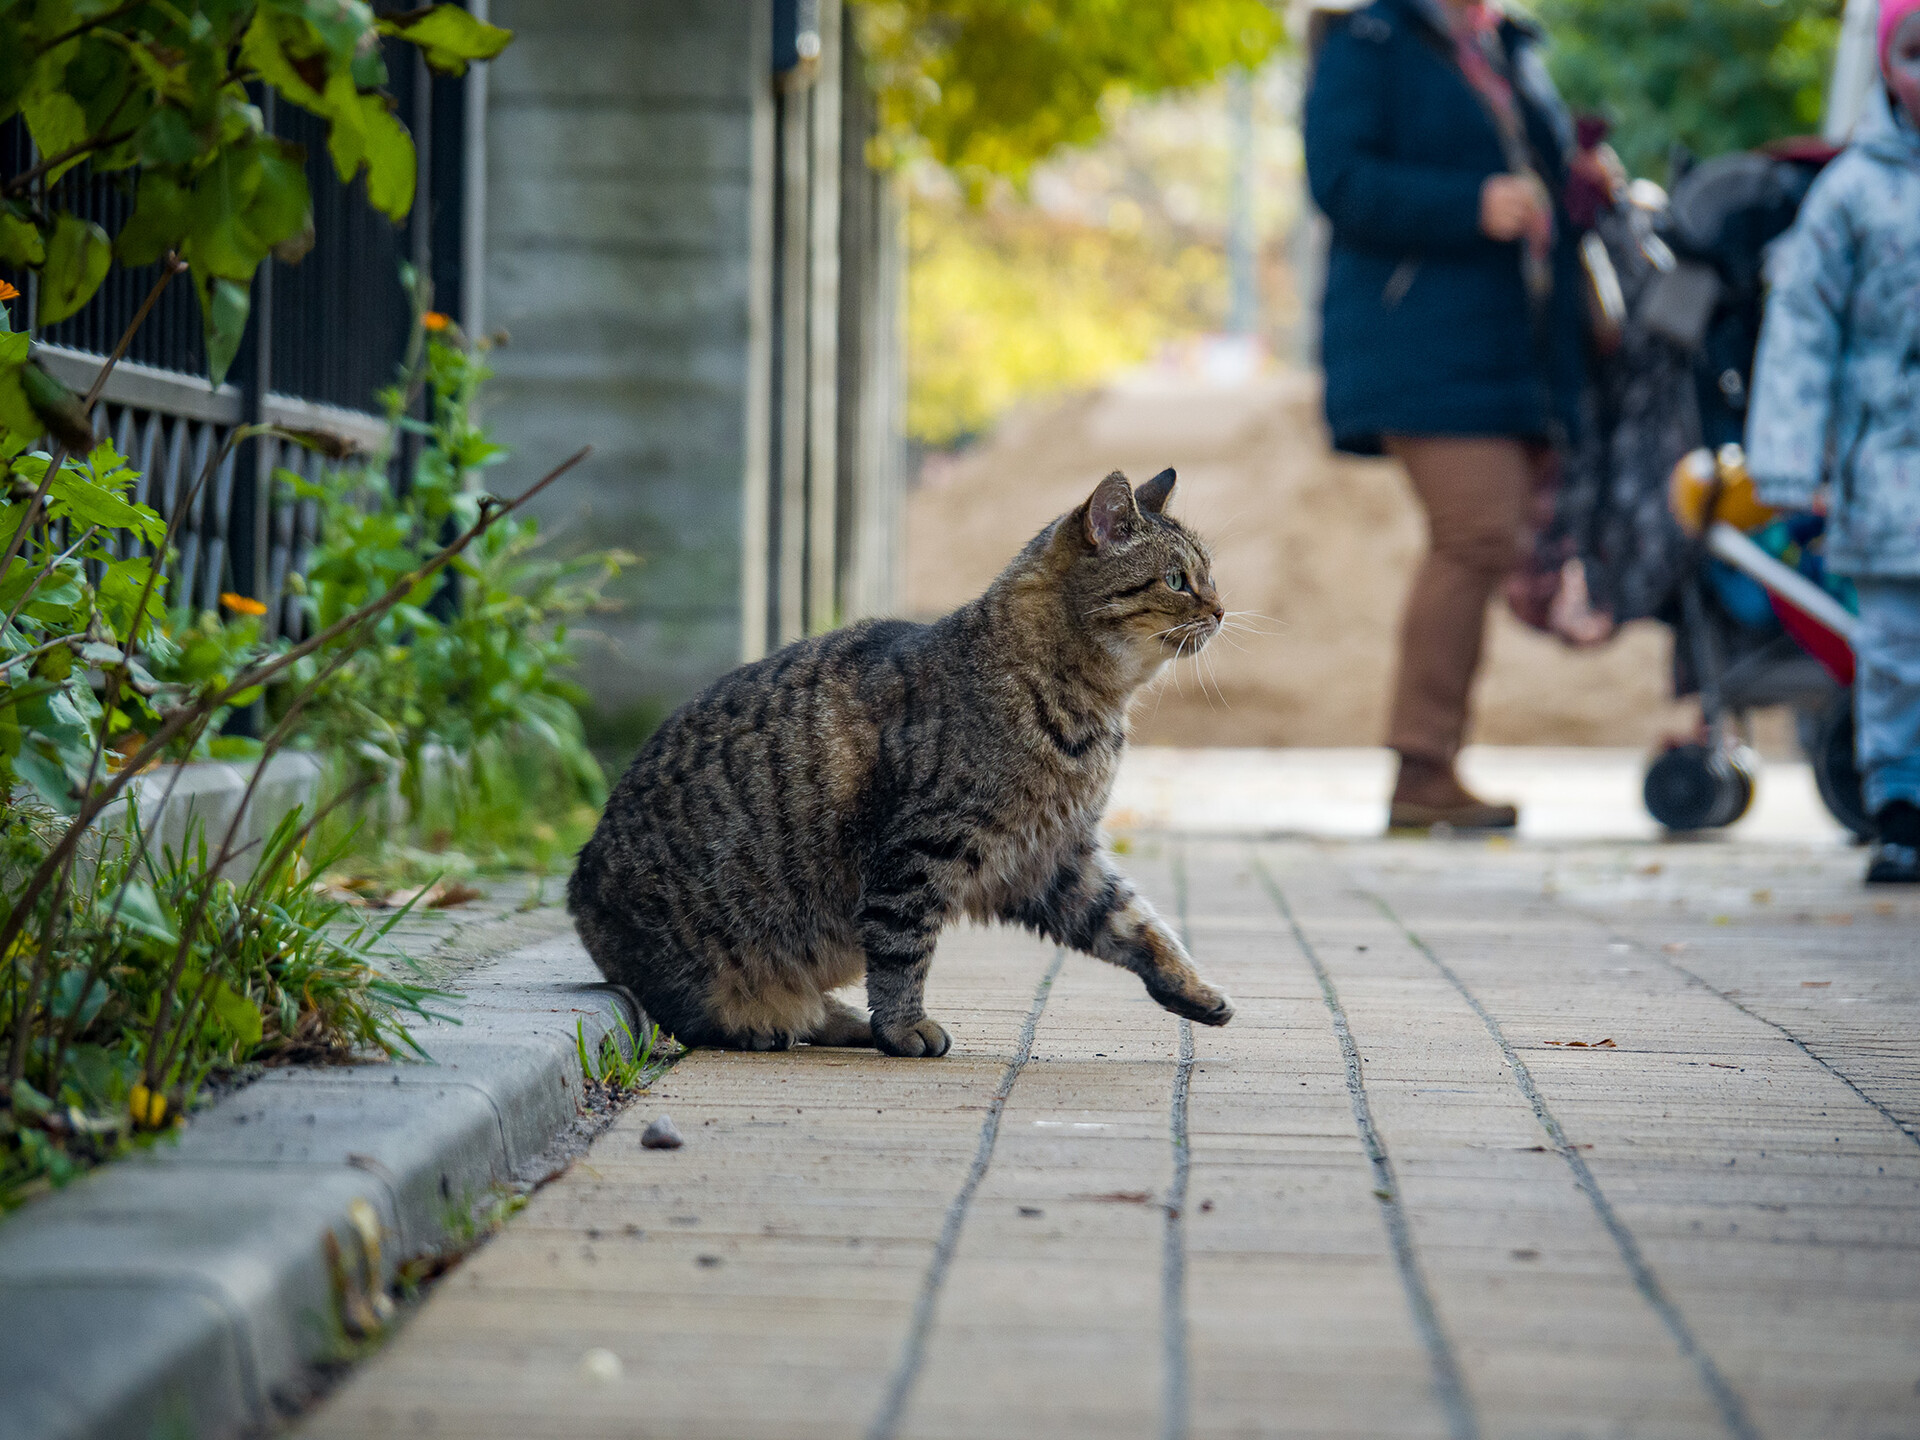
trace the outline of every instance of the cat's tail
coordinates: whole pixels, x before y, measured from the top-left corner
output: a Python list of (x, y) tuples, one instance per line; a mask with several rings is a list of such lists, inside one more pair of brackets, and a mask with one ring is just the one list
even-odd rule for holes
[(643, 925), (616, 893), (595, 836), (582, 850), (567, 887), (567, 907), (583, 945), (606, 981), (629, 991), (660, 1030), (688, 1047), (723, 1043), (710, 1012), (706, 988), (695, 982), (697, 968), (675, 953), (671, 938)]

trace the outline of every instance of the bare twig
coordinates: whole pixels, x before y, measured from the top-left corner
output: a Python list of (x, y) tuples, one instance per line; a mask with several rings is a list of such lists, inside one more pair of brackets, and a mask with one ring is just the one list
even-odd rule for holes
[(54, 649), (79, 645), (86, 637), (68, 634), (58, 636), (32, 648), (0, 661), (0, 677), (4, 677), (6, 671), (17, 665), (33, 660)]
[(147, 0), (132, 0), (116, 9), (79, 24), (45, 42), (37, 54), (47, 54), (61, 45), (94, 29), (113, 23), (142, 6)]
[(0, 188), (0, 195), (12, 195), (22, 193), (50, 171), (93, 152), (117, 145), (132, 137), (137, 131), (129, 129), (117, 133), (100, 135), (78, 143), (43, 159), (39, 163), (15, 176)]
[(113, 370), (124, 357), (133, 337), (144, 324), (171, 279), (190, 268), (175, 252), (169, 251), (161, 262), (161, 272), (105, 362), (82, 402), (83, 409), (90, 412), (102, 394)]

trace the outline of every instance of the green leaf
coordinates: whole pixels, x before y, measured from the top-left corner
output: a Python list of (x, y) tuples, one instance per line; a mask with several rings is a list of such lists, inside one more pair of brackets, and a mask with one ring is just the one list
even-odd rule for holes
[(383, 54), (377, 47), (355, 55), (350, 69), (350, 73), (357, 88), (363, 91), (370, 91), (384, 88), (388, 85), (390, 78)]
[(134, 98), (129, 92), (133, 66), (126, 49), (95, 32), (80, 39), (76, 56), (68, 62), (62, 80), (62, 89), (81, 104), (85, 137), (96, 139), (129, 129), (127, 111)]
[(119, 920), (130, 929), (167, 945), (177, 945), (179, 936), (174, 919), (148, 883), (134, 879), (128, 882), (119, 898)]
[(416, 160), (410, 136), (378, 94), (361, 94), (351, 67), (358, 41), (343, 51), (333, 46), (332, 64), (327, 63), (335, 31), (327, 17), (349, 10), (372, 17), (364, 5), (300, 0), (275, 0), (257, 12), (242, 42), (243, 57), (288, 100), (329, 121), (328, 148), (342, 181), (349, 182), (364, 168), (368, 171), (368, 196), (375, 206), (396, 220), (403, 219), (413, 202)]
[(82, 1030), (96, 1017), (111, 993), (105, 980), (91, 977), (83, 966), (61, 973), (56, 986), (52, 1011), (60, 1019), (73, 1021), (76, 1030)]
[(250, 309), (249, 288), (224, 277), (205, 275), (196, 269), (194, 279), (203, 314), (204, 334), (211, 380), (216, 386), (222, 383), (236, 356), (244, 333)]
[(65, 646), (59, 646), (42, 653), (33, 663), (32, 672), (35, 678), (55, 682), (65, 681), (71, 674), (73, 669), (73, 656), (71, 650)]
[(0, 335), (0, 462), (25, 450), (40, 438), (41, 424), (21, 383), (24, 358), (9, 361), (7, 354), (15, 340), (21, 342), (19, 349), (24, 353), (29, 337), (25, 332)]
[(311, 197), (305, 173), (303, 147), (282, 142), (264, 142), (259, 148), (259, 181), (246, 215), (247, 229), (263, 254), (309, 228), (311, 223)]
[(136, 267), (154, 263), (169, 251), (183, 245), (190, 218), (190, 194), (171, 178), (158, 172), (149, 170), (143, 173), (138, 184), (134, 210), (115, 241), (115, 255), (123, 266)]
[(96, 224), (64, 211), (56, 217), (42, 270), (38, 296), (38, 323), (42, 326), (51, 325), (76, 313), (92, 298), (107, 274), (113, 250), (105, 232)]
[(0, 206), (0, 262), (14, 269), (36, 267), (44, 262), (46, 253), (44, 243), (37, 228), (26, 218), (13, 212), (10, 207)]
[(23, 1079), (13, 1081), (10, 1094), (11, 1107), (18, 1113), (37, 1116), (48, 1115), (54, 1107), (53, 1102)]
[[(416, 159), (411, 137), (380, 95), (354, 95), (342, 101), (329, 136), (329, 151), (343, 180), (349, 181), (365, 165), (369, 201), (395, 221), (403, 220), (412, 206), (416, 175)], [(338, 75), (329, 86), (329, 100), (341, 89), (351, 90), (351, 80)]]
[(456, 76), (464, 74), (469, 62), (494, 59), (513, 39), (513, 31), (482, 22), (457, 4), (437, 4), (424, 11), (380, 20), (380, 33), (403, 38), (421, 47), (431, 67)]
[(58, 760), (48, 756), (43, 746), (33, 743), (33, 736), (23, 736), (26, 741), (12, 758), (13, 767), (17, 775), (45, 802), (64, 814), (72, 814), (77, 808), (72, 794), (73, 783)]
[(195, 182), (190, 203), (188, 233), (181, 253), (198, 272), (238, 281), (250, 279), (265, 251), (255, 248), (245, 223), (245, 212), (260, 181), (259, 158), (251, 152), (222, 150)]
[(73, 452), (86, 453), (94, 447), (95, 438), (83, 400), (31, 359), (19, 372), (20, 383), (46, 433)]
[(74, 694), (82, 695), (94, 709), (91, 693), (82, 686), (43, 691), (15, 704), (12, 710), (22, 732), (22, 743), (14, 761), (16, 771), (49, 803), (68, 815), (75, 809), (75, 797), (92, 761), (93, 731), (75, 703)]
[(88, 525), (98, 525), (108, 529), (133, 531), (153, 545), (164, 539), (165, 523), (152, 509), (130, 503), (119, 495), (64, 466), (49, 487), (50, 507), (55, 514), (66, 514)]
[(299, 20), (268, 6), (259, 8), (242, 41), (242, 57), (287, 99), (314, 113), (328, 118), (332, 110), (322, 92), (327, 81), (323, 47)]
[(257, 1005), (247, 997), (237, 992), (224, 981), (216, 981), (209, 997), (209, 1010), (215, 1020), (248, 1051), (259, 1044), (263, 1034), (263, 1018)]
[[(151, 560), (144, 556), (131, 556), (109, 562), (102, 574), (97, 586), (101, 611), (116, 636), (130, 646), (138, 637), (127, 634), (151, 569)], [(156, 583), (142, 627), (143, 631), (152, 630), (158, 624), (154, 611), (165, 612), (167, 581), (164, 576)], [(151, 694), (151, 680), (135, 661), (134, 678), (136, 687), (143, 694)]]
[[(90, 139), (84, 108), (60, 83), (44, 87), (36, 86), (22, 107), (31, 135), (42, 156), (63, 154)], [(49, 170), (46, 174), (46, 183), (50, 185), (80, 162), (85, 156), (77, 156)], [(51, 66), (44, 57), (39, 68), (43, 75)]]
[(162, 106), (154, 111), (141, 127), (136, 138), (141, 161), (149, 165), (184, 165), (198, 158), (203, 147), (186, 113), (173, 106)]
[(376, 25), (371, 7), (360, 0), (269, 0), (270, 6), (288, 20), (305, 22), (301, 29), (310, 29), (313, 36), (343, 64), (349, 63), (365, 46)]

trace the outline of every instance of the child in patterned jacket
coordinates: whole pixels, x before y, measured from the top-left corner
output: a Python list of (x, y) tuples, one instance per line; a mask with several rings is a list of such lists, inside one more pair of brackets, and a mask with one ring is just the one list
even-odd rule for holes
[(1857, 757), (1876, 834), (1866, 877), (1869, 883), (1920, 883), (1920, 0), (1883, 0), (1878, 35), (1882, 77), (1848, 149), (1823, 172), (1771, 260), (1771, 292), (1757, 359), (1748, 426), (1748, 461), (1764, 501), (1793, 509), (1815, 506), (1826, 486), (1828, 566), (1855, 579), (1861, 605), (1856, 654)]

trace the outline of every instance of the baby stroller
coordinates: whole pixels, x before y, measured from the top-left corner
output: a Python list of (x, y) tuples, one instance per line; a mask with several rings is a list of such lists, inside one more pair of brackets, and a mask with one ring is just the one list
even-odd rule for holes
[(1756, 767), (1750, 750), (1736, 737), (1748, 708), (1789, 704), (1796, 712), (1800, 737), (1824, 803), (1849, 831), (1864, 838), (1868, 823), (1854, 760), (1852, 694), (1855, 621), (1851, 584), (1826, 574), (1818, 548), (1825, 520), (1813, 514), (1774, 514), (1756, 501), (1739, 446), (1731, 443), (1715, 454), (1696, 450), (1676, 466), (1670, 489), (1671, 512), (1692, 541), (1694, 560), (1680, 581), (1676, 641), (1696, 682), (1707, 733), (1703, 741), (1672, 746), (1649, 768), (1643, 792), (1649, 812), (1670, 830), (1716, 829), (1740, 817), (1752, 802)]
[(1774, 516), (1753, 502), (1739, 450), (1763, 303), (1762, 269), (1767, 246), (1789, 227), (1817, 172), (1837, 151), (1819, 142), (1797, 141), (1685, 167), (1670, 196), (1644, 181), (1595, 217), (1594, 234), (1612, 271), (1621, 316), (1610, 352), (1597, 357), (1580, 443), (1566, 464), (1548, 542), (1580, 558), (1593, 600), (1620, 622), (1650, 616), (1674, 627), (1674, 694), (1699, 696), (1704, 732), (1696, 740), (1671, 746), (1649, 767), (1642, 796), (1651, 815), (1672, 831), (1704, 830), (1732, 824), (1751, 804), (1759, 766), (1747, 740), (1749, 711), (1768, 706), (1791, 706), (1823, 800), (1841, 824), (1862, 837), (1868, 829), (1853, 759), (1851, 618), (1846, 587), (1823, 573), (1819, 516)]

